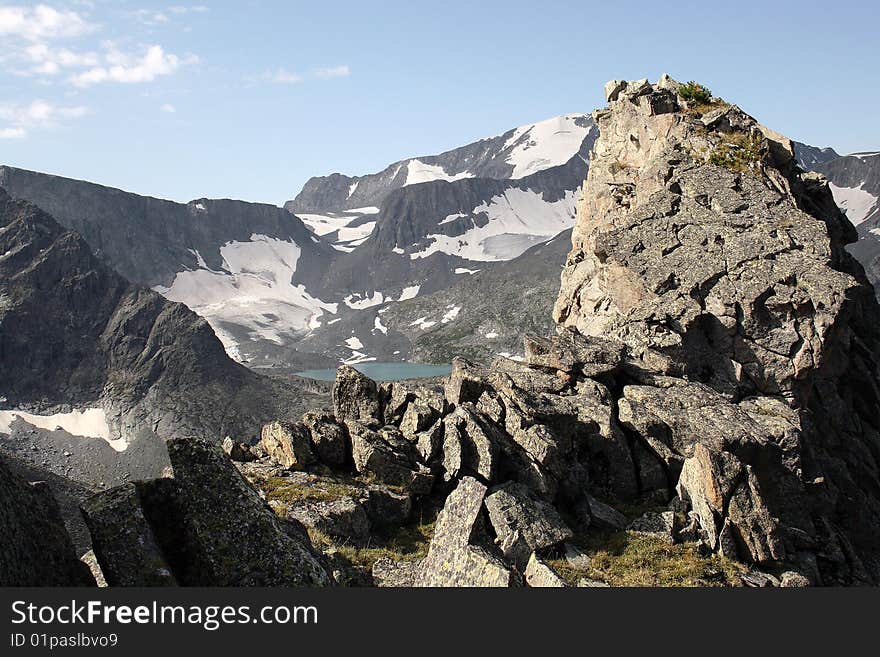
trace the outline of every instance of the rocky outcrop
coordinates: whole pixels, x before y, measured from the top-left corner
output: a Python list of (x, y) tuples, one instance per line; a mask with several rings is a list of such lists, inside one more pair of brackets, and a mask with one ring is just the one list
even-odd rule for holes
[(83, 511), (95, 541), (94, 549), (98, 562), (110, 585), (137, 586), (178, 584), (189, 586), (323, 586), (331, 583), (331, 577), (303, 533), (276, 516), (218, 448), (203, 441), (176, 439), (168, 443), (174, 477), (135, 484), (102, 493), (86, 502)]
[[(705, 540), (711, 548), (758, 564), (791, 563), (817, 583), (877, 582), (880, 577), (880, 493), (878, 486), (880, 382), (880, 314), (862, 269), (844, 249), (856, 239), (856, 231), (836, 207), (823, 177), (799, 169), (791, 141), (760, 125), (734, 105), (715, 99), (701, 105), (686, 100), (678, 83), (666, 77), (657, 84), (618, 81), (608, 87), (610, 108), (594, 113), (600, 128), (554, 316), (561, 326), (588, 339), (614, 340), (626, 348), (625, 364), (614, 377), (619, 420), (632, 439), (662, 461), (668, 480), (692, 506)], [(531, 358), (536, 365), (548, 366), (547, 347), (540, 345)]]
[(58, 504), (47, 486), (41, 482), (30, 483), (12, 472), (4, 459), (0, 458), (0, 564), (0, 586), (95, 586), (95, 581), (86, 565), (78, 559), (58, 508)]

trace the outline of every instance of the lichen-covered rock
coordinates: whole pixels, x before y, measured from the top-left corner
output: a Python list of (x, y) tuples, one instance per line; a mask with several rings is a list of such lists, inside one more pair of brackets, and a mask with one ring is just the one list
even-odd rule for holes
[(455, 357), (452, 362), (452, 370), (446, 381), (445, 388), (446, 401), (455, 406), (465, 402), (476, 402), (487, 387), (487, 372), (478, 366), (460, 357)]
[(335, 417), (340, 421), (358, 421), (368, 424), (381, 419), (381, 409), (379, 389), (375, 382), (354, 368), (344, 364), (338, 369), (332, 392), (332, 397)]
[(582, 335), (569, 328), (560, 331), (558, 335), (548, 339), (528, 336), (524, 339), (525, 358), (529, 365), (559, 370), (568, 373), (576, 373), (590, 377), (599, 376), (616, 371), (624, 363), (626, 348), (623, 342), (604, 339), (600, 337)]
[(303, 415), (301, 422), (309, 430), (314, 450), (318, 459), (323, 463), (330, 466), (344, 466), (348, 461), (350, 451), (347, 433), (345, 426), (337, 422), (334, 416), (328, 413), (313, 411)]
[(408, 588), (415, 586), (419, 575), (420, 561), (394, 561), (386, 556), (376, 561), (372, 568), (372, 573), (373, 583), (379, 587)]
[(370, 522), (362, 503), (350, 497), (344, 497), (337, 500), (322, 502), (301, 502), (287, 507), (287, 516), (300, 522), (306, 527), (315, 529), (326, 535), (338, 539), (347, 540), (359, 545), (365, 544), (370, 537)]
[(415, 584), (424, 587), (487, 587), (512, 586), (517, 580), (515, 574), (498, 558), (493, 555), (484, 547), (472, 543), (487, 490), (486, 486), (472, 477), (465, 477), (448, 497), (443, 509), (439, 514), (427, 557), (421, 563)]
[(143, 510), (138, 486), (132, 482), (94, 496), (83, 502), (81, 509), (91, 535), (94, 552), (108, 585), (129, 587), (176, 586), (176, 581), (164, 556)]
[(285, 422), (275, 421), (265, 425), (262, 430), (261, 437), (261, 444), (268, 454), (270, 458), (283, 467), (301, 470), (316, 461), (311, 444), (311, 434), (308, 428), (301, 424), (293, 424)]
[[(666, 477), (690, 498), (706, 543), (744, 560), (790, 566), (826, 584), (880, 582), (880, 420), (880, 311), (862, 269), (844, 248), (858, 235), (834, 203), (825, 180), (798, 168), (791, 142), (718, 98), (700, 106), (680, 96), (681, 85), (666, 77), (658, 83), (613, 81), (607, 88), (610, 107), (593, 114), (602, 134), (596, 143), (553, 316), (563, 331), (624, 343), (627, 352), (618, 372), (604, 373), (625, 386), (618, 410), (624, 427), (640, 447), (635, 464), (654, 463), (641, 447), (648, 447), (663, 464)], [(546, 368), (554, 343), (537, 340), (531, 349), (536, 363)], [(737, 481), (727, 482), (718, 466), (732, 456)], [(662, 483), (659, 469), (648, 467), (653, 487)]]
[(221, 446), (225, 454), (232, 460), (238, 462), (252, 462), (258, 457), (253, 453), (248, 445), (238, 442), (227, 436), (223, 441)]
[(624, 515), (609, 505), (604, 503), (592, 496), (587, 496), (587, 504), (586, 506), (590, 516), (589, 521), (591, 526), (608, 530), (622, 530), (628, 525), (627, 520)]
[(524, 578), (527, 586), (534, 588), (564, 588), (568, 586), (563, 579), (545, 562), (532, 552), (524, 572)]
[(58, 505), (48, 486), (42, 483), (31, 484), (12, 471), (0, 457), (0, 539), (0, 586), (95, 586), (95, 581), (86, 565), (77, 558), (60, 513)]
[(349, 422), (347, 426), (350, 434), (354, 464), (359, 473), (375, 477), (385, 483), (403, 487), (416, 494), (427, 494), (433, 485), (433, 475), (422, 466), (413, 463), (407, 455), (387, 442), (381, 434), (358, 422)]
[(218, 448), (202, 441), (172, 438), (168, 443), (168, 451), (175, 477), (166, 484), (173, 488), (149, 499), (142, 494), (146, 515), (179, 583), (191, 586), (325, 586), (331, 583), (330, 576), (304, 539), (286, 531), (282, 523)]
[(516, 483), (507, 483), (492, 490), (484, 502), (501, 549), (507, 559), (523, 573), (533, 552), (561, 544), (573, 536), (573, 532), (565, 523), (552, 505), (536, 497), (523, 485)]
[(398, 527), (407, 523), (411, 516), (413, 504), (413, 496), (408, 492), (400, 492), (389, 487), (377, 484), (371, 484), (366, 487), (365, 493), (361, 499), (361, 503), (372, 525), (379, 527)]

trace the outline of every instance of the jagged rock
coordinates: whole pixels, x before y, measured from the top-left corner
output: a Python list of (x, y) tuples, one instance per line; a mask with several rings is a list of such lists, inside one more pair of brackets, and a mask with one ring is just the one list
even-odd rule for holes
[(549, 339), (545, 339), (527, 336), (524, 341), (526, 363), (530, 365), (554, 369), (569, 373), (577, 373), (591, 378), (616, 371), (624, 363), (626, 348), (623, 342), (608, 340), (593, 336), (584, 336), (571, 329), (563, 329), (559, 334)]
[(609, 588), (609, 584), (603, 581), (587, 578), (582, 578), (578, 580), (577, 586), (580, 588)]
[(46, 484), (42, 483), (31, 484), (13, 472), (0, 456), (0, 565), (0, 586), (95, 586), (95, 581), (86, 565), (77, 558), (73, 546), (62, 519), (57, 502)]
[(375, 562), (372, 569), (372, 576), (375, 585), (381, 587), (403, 587), (408, 588), (416, 585), (418, 575), (421, 561), (394, 561), (384, 556)]
[(625, 529), (628, 523), (626, 517), (614, 508), (602, 502), (591, 496), (587, 496), (587, 500), (590, 514), (591, 525), (604, 529), (615, 530), (621, 530)]
[(569, 566), (575, 569), (585, 571), (591, 566), (591, 559), (589, 555), (576, 545), (571, 543), (566, 543), (564, 546), (564, 557)]
[(433, 476), (420, 466), (412, 463), (405, 453), (396, 450), (380, 434), (357, 422), (348, 422), (348, 427), (352, 445), (352, 454), (357, 471), (362, 474), (375, 476), (379, 480), (386, 483), (404, 487), (413, 493), (424, 494), (429, 492), (433, 484)]
[(227, 436), (224, 440), (221, 446), (225, 454), (232, 460), (238, 462), (252, 462), (258, 457), (253, 453), (248, 445), (238, 442)]
[(445, 430), (443, 421), (439, 418), (432, 426), (414, 436), (416, 448), (420, 458), (425, 463), (434, 463), (440, 454), (444, 442)]
[(508, 483), (492, 490), (485, 500), (485, 505), (501, 549), (507, 559), (524, 572), (532, 553), (561, 544), (573, 536), (572, 532), (566, 525), (552, 505), (535, 497), (525, 486), (517, 483)]
[(445, 384), (445, 395), (448, 402), (456, 406), (465, 402), (477, 402), (484, 391), (488, 388), (487, 373), (480, 367), (460, 357), (455, 357), (452, 362), (452, 370)]
[[(460, 466), (452, 465), (453, 470), (466, 472), (478, 476), (488, 483), (493, 481), (497, 470), (501, 440), (498, 429), (481, 417), (472, 402), (461, 402), (454, 412), (443, 419), (447, 429), (447, 434), (453, 441), (457, 435), (460, 452)], [(450, 453), (455, 455), (456, 447), (450, 444)], [(446, 445), (446, 437), (444, 437), (444, 452)], [(455, 427), (454, 432), (449, 427)]]
[(302, 415), (302, 424), (309, 430), (316, 455), (321, 462), (330, 466), (341, 466), (347, 463), (350, 451), (346, 428), (337, 422), (334, 416), (328, 413), (314, 411)]
[(335, 417), (340, 421), (357, 421), (369, 424), (373, 421), (379, 421), (381, 417), (381, 409), (379, 391), (377, 384), (354, 368), (343, 364), (338, 370), (336, 378), (332, 391), (333, 404)]
[(362, 504), (350, 497), (344, 497), (337, 500), (322, 502), (304, 502), (292, 505), (287, 507), (287, 515), (301, 523), (305, 526), (337, 539), (346, 539), (357, 544), (364, 544), (370, 537), (370, 521)]
[(742, 464), (736, 457), (725, 452), (712, 451), (698, 442), (693, 450), (693, 455), (685, 461), (677, 486), (678, 495), (690, 502), (710, 548), (715, 549), (726, 509), (734, 490), (741, 479), (742, 471)]
[(325, 586), (331, 584), (331, 578), (304, 538), (286, 530), (283, 524), (218, 449), (204, 441), (173, 439), (168, 442), (168, 451), (175, 478), (154, 482), (153, 491), (140, 491), (145, 514), (178, 582), (190, 586)]
[(547, 563), (542, 560), (533, 552), (529, 559), (524, 572), (524, 576), (527, 586), (535, 588), (563, 588), (568, 586), (565, 582)]
[(677, 531), (674, 511), (654, 512), (649, 511), (630, 523), (627, 529), (637, 533), (653, 535), (661, 538), (672, 544)]
[(488, 487), (471, 477), (464, 477), (447, 499), (443, 509), (439, 514), (427, 557), (422, 561), (416, 581), (416, 586), (431, 587), (486, 587), (511, 586), (517, 581), (514, 573), (499, 559), (482, 546), (471, 544)]
[(812, 586), (810, 580), (802, 574), (794, 571), (787, 571), (782, 573), (779, 586), (786, 588), (799, 588)]
[(407, 523), (412, 512), (413, 501), (410, 493), (398, 492), (386, 486), (372, 484), (367, 487), (361, 503), (372, 525), (377, 526), (388, 526), (393, 527), (403, 525)]
[(261, 444), (271, 458), (281, 466), (291, 469), (302, 469), (315, 462), (315, 459), (311, 444), (311, 435), (309, 431), (304, 425), (275, 421), (264, 426), (261, 435)]
[(742, 575), (741, 574), (741, 579), (746, 586), (753, 588), (763, 588), (778, 587), (780, 584), (779, 580), (771, 575), (758, 571), (750, 571)]
[(440, 417), (440, 413), (437, 409), (432, 407), (418, 399), (416, 399), (408, 405), (400, 423), (400, 429), (402, 433), (410, 442), (418, 442), (418, 435), (432, 427)]
[(713, 510), (706, 495), (696, 493), (699, 521), (708, 543), (749, 561), (791, 560), (798, 570), (815, 572), (822, 583), (880, 582), (880, 495), (878, 485), (880, 442), (880, 312), (863, 270), (844, 248), (858, 236), (836, 206), (824, 180), (799, 170), (790, 140), (762, 126), (737, 107), (712, 98), (708, 108), (682, 99), (679, 84), (665, 76), (658, 84), (612, 82), (608, 88), (609, 108), (593, 114), (600, 126), (554, 313), (558, 325), (581, 334), (625, 343), (627, 354), (620, 373), (626, 386), (619, 406), (621, 422), (664, 461), (670, 485), (675, 483), (685, 459), (692, 459), (699, 444), (714, 454), (731, 453), (743, 468), (733, 509)]
[(106, 588), (108, 585), (105, 577), (97, 560), (94, 550), (90, 549), (79, 558), (89, 569), (99, 588)]
[(81, 509), (91, 535), (94, 553), (109, 586), (145, 587), (156, 586), (176, 586), (177, 582), (158, 544), (152, 529), (143, 511), (139, 490), (136, 484), (130, 483), (91, 497), (82, 504)]

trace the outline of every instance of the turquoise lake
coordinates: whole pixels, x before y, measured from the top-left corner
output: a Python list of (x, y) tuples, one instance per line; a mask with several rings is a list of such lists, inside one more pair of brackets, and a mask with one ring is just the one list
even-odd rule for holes
[[(451, 371), (451, 365), (435, 365), (401, 362), (367, 362), (353, 365), (354, 368), (376, 381), (395, 381), (407, 379), (447, 376)], [(296, 376), (324, 381), (333, 381), (336, 377), (336, 369), (318, 369), (299, 372)]]

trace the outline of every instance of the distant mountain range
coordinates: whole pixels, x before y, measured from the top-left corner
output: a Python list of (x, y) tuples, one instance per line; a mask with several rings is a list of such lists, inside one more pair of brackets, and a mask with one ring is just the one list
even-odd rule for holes
[[(572, 114), (525, 126), (438, 155), (404, 159), (377, 173), (358, 177), (336, 174), (311, 179), (285, 208), (236, 201), (200, 199), (184, 204), (145, 197), (89, 183), (0, 166), (0, 185), (15, 197), (31, 201), (83, 236), (90, 249), (129, 281), (151, 287), (170, 300), (182, 302), (208, 320), (230, 356), (253, 367), (281, 367), (287, 371), (371, 360), (445, 361), (458, 352), (483, 360), (501, 353), (517, 355), (524, 331), (551, 330), (545, 292), (557, 288), (590, 151), (598, 133), (590, 115)], [(795, 144), (801, 166), (828, 175), (837, 202), (858, 229), (861, 240), (850, 247), (876, 285), (880, 277), (880, 153), (841, 156), (832, 149)]]

